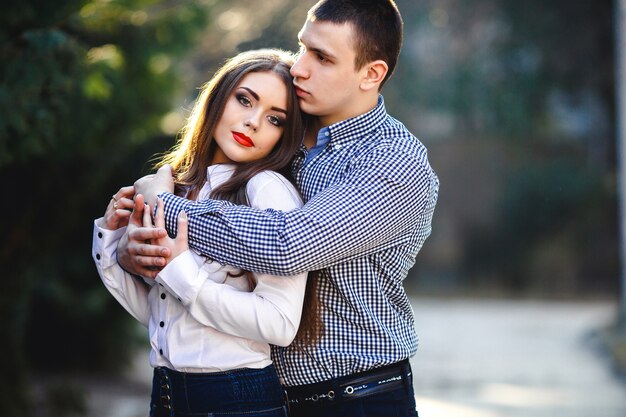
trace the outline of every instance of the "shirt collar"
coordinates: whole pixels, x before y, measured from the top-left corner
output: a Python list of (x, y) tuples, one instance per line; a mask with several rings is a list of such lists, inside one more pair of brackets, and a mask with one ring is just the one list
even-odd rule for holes
[(377, 129), (383, 122), (387, 115), (384, 103), (383, 95), (379, 95), (377, 105), (370, 111), (361, 115), (332, 124), (327, 128), (330, 132), (330, 141), (331, 145), (362, 138), (372, 131)]

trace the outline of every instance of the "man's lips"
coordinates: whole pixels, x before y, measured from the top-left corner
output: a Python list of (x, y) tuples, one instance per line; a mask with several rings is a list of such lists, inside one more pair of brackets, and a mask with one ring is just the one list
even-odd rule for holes
[(304, 97), (310, 95), (310, 93), (305, 90), (301, 88), (296, 85), (294, 85), (296, 94), (299, 97)]
[(233, 137), (237, 142), (243, 146), (247, 147), (251, 147), (254, 146), (254, 143), (251, 138), (250, 138), (244, 134), (239, 132), (232, 132), (233, 136)]

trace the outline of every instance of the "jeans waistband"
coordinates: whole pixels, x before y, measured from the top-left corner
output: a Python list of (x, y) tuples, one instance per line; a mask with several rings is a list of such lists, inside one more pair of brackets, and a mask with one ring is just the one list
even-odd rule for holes
[(318, 383), (286, 388), (289, 406), (308, 405), (320, 405), (344, 401), (348, 401), (390, 391), (403, 386), (410, 386), (412, 382), (412, 372), (408, 359), (397, 363), (350, 375)]
[(284, 392), (280, 384), (273, 365), (260, 369), (241, 369), (215, 373), (185, 373), (162, 367), (154, 368), (151, 408), (166, 410), (177, 415), (198, 414), (216, 412), (250, 412), (250, 410), (272, 410), (282, 407), (284, 403)]

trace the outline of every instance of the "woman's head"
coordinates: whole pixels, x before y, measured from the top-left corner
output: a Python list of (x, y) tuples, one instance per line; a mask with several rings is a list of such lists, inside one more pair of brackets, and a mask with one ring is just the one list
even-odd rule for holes
[[(191, 115), (174, 150), (165, 157), (162, 162), (171, 164), (178, 175), (178, 181), (197, 191), (205, 181), (207, 165), (218, 162), (236, 162), (238, 165), (232, 180), (240, 185), (262, 170), (285, 172), (301, 141), (303, 132), (302, 118), (289, 71), (293, 61), (291, 54), (279, 50), (265, 49), (244, 52), (228, 60), (202, 88)], [(236, 189), (238, 184), (226, 184), (227, 188)]]

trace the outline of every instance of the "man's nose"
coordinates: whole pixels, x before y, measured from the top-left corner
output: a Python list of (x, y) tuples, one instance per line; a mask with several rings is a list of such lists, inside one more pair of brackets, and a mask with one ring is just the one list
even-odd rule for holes
[(295, 78), (308, 78), (308, 70), (306, 70), (306, 62), (305, 53), (301, 54), (293, 65), (290, 70), (291, 75)]

